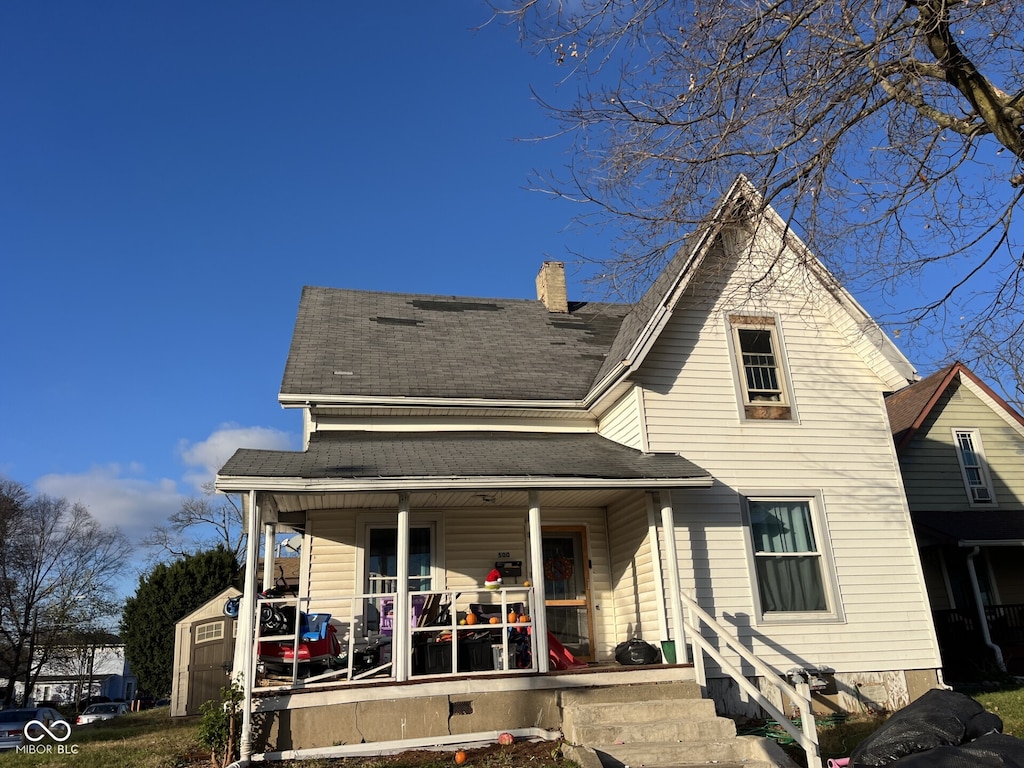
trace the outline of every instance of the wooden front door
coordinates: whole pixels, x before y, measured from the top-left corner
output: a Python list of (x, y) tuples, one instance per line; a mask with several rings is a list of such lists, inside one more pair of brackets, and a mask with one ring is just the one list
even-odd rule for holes
[(580, 526), (545, 526), (542, 530), (542, 549), (544, 564), (545, 606), (548, 630), (580, 661), (593, 661), (594, 655), (592, 609), (590, 590), (590, 561), (587, 546), (586, 528)]

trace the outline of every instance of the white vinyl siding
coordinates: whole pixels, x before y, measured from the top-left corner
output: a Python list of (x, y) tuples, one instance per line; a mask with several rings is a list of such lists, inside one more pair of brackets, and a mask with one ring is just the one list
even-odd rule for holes
[(623, 445), (639, 450), (644, 450), (642, 435), (642, 416), (641, 411), (642, 395), (635, 387), (625, 394), (600, 418), (598, 429), (598, 433), (607, 438)]
[(609, 508), (609, 546), (613, 579), (611, 604), (602, 607), (613, 615), (613, 637), (621, 641), (631, 637), (640, 637), (652, 642), (658, 640), (660, 632), (657, 602), (661, 594), (661, 585), (656, 583), (646, 504), (643, 494), (637, 494), (624, 505)]
[(306, 537), (310, 551), (309, 597), (311, 610), (330, 613), (340, 622), (348, 622), (351, 611), (351, 602), (347, 597), (363, 591), (361, 583), (356, 578), (357, 549), (362, 544), (357, 540), (356, 523), (356, 513), (352, 510), (310, 511)]
[[(927, 668), (940, 666), (920, 567), (882, 397), (889, 384), (880, 380), (816, 305), (827, 300), (806, 298), (806, 283), (778, 284), (776, 293), (752, 300), (749, 308), (736, 305), (736, 297), (744, 295), (742, 280), (721, 284), (730, 272), (719, 263), (708, 263), (682, 308), (676, 310), (638, 374), (645, 387), (644, 411), (650, 451), (678, 451), (716, 477), (713, 490), (673, 492), (682, 578), (691, 577), (699, 601), (729, 623), (756, 654), (783, 670), (797, 657), (848, 670)], [(822, 501), (825, 528), (833, 557), (842, 622), (760, 624), (755, 604), (741, 510), (741, 489), (788, 491), (813, 488)], [(791, 397), (800, 404), (799, 420), (765, 422), (742, 418), (737, 412), (733, 364), (725, 316), (768, 312), (784, 322)], [(738, 271), (748, 269), (740, 258)]]

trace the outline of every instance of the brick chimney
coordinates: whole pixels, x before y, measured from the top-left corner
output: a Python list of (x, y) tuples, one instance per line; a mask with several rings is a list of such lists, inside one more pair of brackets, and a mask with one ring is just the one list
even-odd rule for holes
[(550, 313), (568, 313), (567, 291), (564, 268), (564, 262), (556, 261), (544, 261), (536, 279), (537, 298), (544, 303)]

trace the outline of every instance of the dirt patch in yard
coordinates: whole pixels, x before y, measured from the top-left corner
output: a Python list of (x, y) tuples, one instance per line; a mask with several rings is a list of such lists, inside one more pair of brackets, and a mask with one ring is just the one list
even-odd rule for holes
[(457, 750), (418, 750), (383, 756), (338, 758), (321, 758), (310, 760), (265, 763), (274, 768), (574, 768), (575, 764), (562, 756), (559, 742), (541, 741), (520, 741), (506, 746), (495, 744), (464, 749), (466, 760), (460, 764), (456, 761)]

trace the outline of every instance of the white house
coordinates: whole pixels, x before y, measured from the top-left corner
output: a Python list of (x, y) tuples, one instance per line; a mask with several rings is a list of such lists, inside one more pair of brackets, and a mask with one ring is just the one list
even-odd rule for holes
[[(278, 401), (304, 416), (305, 448), (300, 453), (241, 449), (220, 469), (218, 489), (243, 493), (250, 530), (302, 534), (299, 610), (330, 614), (346, 649), (337, 669), (289, 668), (283, 677), (257, 675), (257, 537), (252, 537), (239, 628), (239, 666), (248, 705), (242, 756), (361, 743), (414, 744), (509, 729), (567, 730), (567, 692), (695, 681), (721, 712), (790, 711), (791, 680), (814, 678), (829, 686), (813, 699), (816, 710), (898, 707), (940, 682), (938, 650), (883, 397), (917, 379), (913, 368), (874, 322), (746, 183), (740, 179), (635, 305), (568, 301), (562, 264), (546, 262), (537, 278), (537, 301), (398, 294), (308, 287), (304, 290)], [(664, 664), (623, 668), (614, 661), (616, 645), (637, 637), (665, 650)], [(357, 651), (383, 632), (391, 644), (368, 659)], [(483, 584), (494, 567), (504, 575), (500, 590)], [(473, 612), (498, 624), (459, 624)]]

